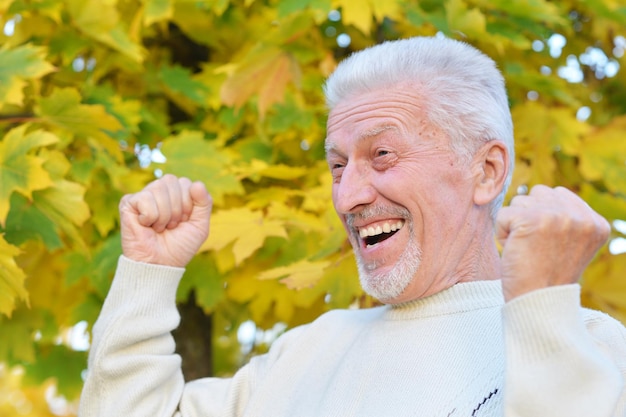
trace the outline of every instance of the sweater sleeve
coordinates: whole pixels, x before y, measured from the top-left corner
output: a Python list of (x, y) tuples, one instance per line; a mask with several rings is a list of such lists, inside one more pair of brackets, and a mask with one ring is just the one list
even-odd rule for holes
[[(196, 391), (193, 384), (185, 385), (181, 367), (181, 358), (175, 354), (175, 342), (170, 332), (177, 327), (180, 319), (175, 302), (176, 289), (185, 269), (138, 263), (121, 256), (113, 282), (93, 331), (93, 340), (89, 355), (87, 375), (81, 396), (79, 412), (80, 417), (109, 417), (113, 416), (136, 417), (142, 416), (161, 417), (205, 415), (203, 411), (195, 408), (201, 404), (190, 403), (185, 407), (180, 406), (187, 390)], [(226, 393), (233, 388), (231, 380), (215, 378), (210, 384), (216, 402), (228, 399)], [(238, 381), (245, 381), (246, 373), (242, 372)], [(222, 404), (212, 404), (217, 408), (226, 406)], [(209, 379), (202, 386), (208, 389)]]
[(92, 346), (89, 354), (87, 375), (81, 396), (78, 416), (83, 417), (230, 417), (241, 416), (248, 405), (252, 388), (259, 379), (266, 375), (288, 345), (296, 341), (307, 326), (292, 329), (274, 342), (269, 352), (253, 358), (231, 378), (204, 378), (185, 383), (182, 373), (180, 357), (175, 354), (175, 343), (171, 333), (178, 325), (180, 319), (175, 302), (175, 294), (185, 269), (140, 263), (121, 256), (112, 285), (93, 330)]
[(580, 285), (573, 284), (535, 291), (515, 299), (506, 304), (503, 310), (503, 320), (506, 351), (505, 417), (528, 417), (557, 416), (580, 417), (626, 417), (626, 394), (623, 386), (626, 375), (626, 329), (616, 321), (600, 313), (588, 315), (580, 306)]

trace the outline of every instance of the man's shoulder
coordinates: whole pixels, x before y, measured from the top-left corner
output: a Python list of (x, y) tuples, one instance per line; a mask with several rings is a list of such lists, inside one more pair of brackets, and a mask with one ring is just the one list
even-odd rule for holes
[(387, 308), (386, 306), (380, 306), (376, 307), (359, 309), (335, 309), (324, 313), (311, 323), (313, 325), (317, 324), (318, 325), (330, 326), (338, 324), (349, 323), (357, 324), (358, 323), (367, 323), (379, 319), (384, 313)]
[(271, 351), (274, 355), (281, 356), (287, 350), (297, 352), (301, 349), (308, 351), (314, 346), (322, 346), (327, 342), (335, 341), (339, 339), (354, 338), (369, 324), (375, 321), (384, 313), (385, 307), (375, 307), (364, 309), (335, 309), (324, 313), (317, 318), (312, 322), (291, 328), (283, 334), (273, 343)]
[(372, 308), (360, 309), (336, 309), (330, 310), (322, 314), (310, 323), (298, 326), (287, 331), (285, 335), (292, 339), (300, 339), (310, 337), (320, 337), (321, 334), (325, 337), (332, 337), (337, 333), (348, 333), (355, 332), (359, 329), (377, 320), (384, 314), (386, 307), (381, 306)]

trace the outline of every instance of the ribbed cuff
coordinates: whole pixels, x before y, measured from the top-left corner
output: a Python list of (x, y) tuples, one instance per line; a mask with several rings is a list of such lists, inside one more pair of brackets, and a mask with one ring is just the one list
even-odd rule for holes
[(511, 360), (541, 360), (578, 344), (585, 339), (585, 329), (580, 306), (580, 287), (577, 283), (552, 287), (534, 291), (516, 298), (505, 304), (503, 308), (503, 321), (505, 338), (507, 345), (507, 353)]
[(175, 298), (178, 285), (184, 273), (185, 268), (165, 266), (134, 261), (122, 255), (119, 258), (116, 273), (104, 306), (107, 310), (113, 308), (118, 308), (122, 306), (126, 309), (130, 308), (138, 315), (147, 315), (154, 316), (160, 314), (169, 307), (175, 307)]

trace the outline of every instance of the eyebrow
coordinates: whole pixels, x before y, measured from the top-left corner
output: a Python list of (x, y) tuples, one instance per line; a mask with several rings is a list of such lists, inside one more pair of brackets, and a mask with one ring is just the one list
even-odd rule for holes
[[(363, 140), (375, 137), (386, 131), (393, 130), (398, 130), (397, 126), (390, 124), (382, 124), (374, 127), (364, 131), (359, 134), (357, 140), (359, 142)], [(328, 138), (326, 138), (325, 143), (325, 152), (327, 153), (336, 149), (333, 143), (329, 143)]]

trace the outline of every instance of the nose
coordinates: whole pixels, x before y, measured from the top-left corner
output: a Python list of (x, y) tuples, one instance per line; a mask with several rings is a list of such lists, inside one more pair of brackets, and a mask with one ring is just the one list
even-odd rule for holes
[(345, 167), (338, 182), (334, 184), (333, 191), (333, 199), (335, 208), (338, 214), (345, 214), (357, 212), (360, 207), (373, 203), (376, 197), (376, 191), (371, 180), (371, 173), (365, 166), (349, 162)]

